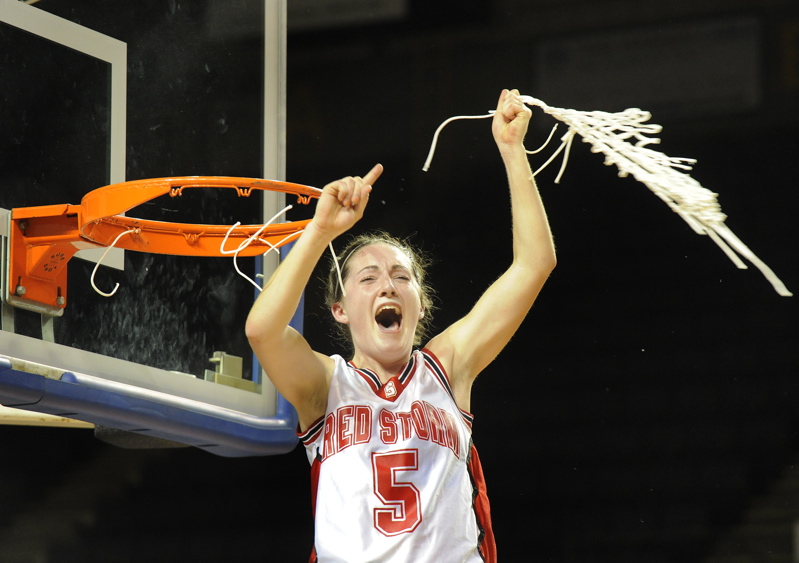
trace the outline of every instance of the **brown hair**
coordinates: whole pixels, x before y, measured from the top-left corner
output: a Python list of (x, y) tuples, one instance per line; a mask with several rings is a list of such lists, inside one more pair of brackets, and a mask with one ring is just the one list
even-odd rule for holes
[[(349, 259), (362, 249), (375, 244), (387, 244), (395, 247), (405, 254), (411, 262), (412, 272), (420, 289), (420, 300), (425, 313), (417, 325), (414, 341), (414, 345), (420, 346), (427, 335), (432, 323), (432, 312), (435, 308), (433, 301), (434, 291), (425, 281), (427, 268), (431, 265), (431, 261), (427, 255), (413, 246), (406, 240), (400, 239), (382, 231), (373, 231), (351, 237), (345, 246), (337, 256), (338, 263), (341, 269), (342, 280), (346, 280), (349, 274)], [(339, 283), (336, 264), (331, 257), (326, 283), (324, 304), (328, 310), (342, 299), (342, 288)], [(333, 321), (337, 335), (342, 342), (352, 348), (352, 342), (348, 325)]]

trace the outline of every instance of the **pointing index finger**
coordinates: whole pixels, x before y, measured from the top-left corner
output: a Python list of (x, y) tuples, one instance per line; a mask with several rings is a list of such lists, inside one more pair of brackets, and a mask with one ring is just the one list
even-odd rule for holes
[(364, 183), (372, 186), (377, 180), (381, 175), (383, 171), (383, 165), (378, 163), (366, 174), (363, 178)]

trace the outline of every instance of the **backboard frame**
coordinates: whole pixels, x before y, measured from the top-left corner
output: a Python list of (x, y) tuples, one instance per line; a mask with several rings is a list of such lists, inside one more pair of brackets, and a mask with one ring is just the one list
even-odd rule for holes
[[(222, 456), (274, 455), (291, 450), (297, 443), (296, 430), (297, 416), (290, 404), (278, 394), (254, 358), (253, 380), (261, 390), (256, 392), (218, 384), (189, 375), (141, 365), (2, 330), (0, 334), (0, 403), (7, 406), (103, 425), (194, 446)], [(127, 63), (126, 44), (15, 0), (0, 0), (0, 21), (110, 63), (111, 67), (111, 135), (110, 178), (112, 183), (124, 181)], [(264, 66), (263, 177), (285, 180), (285, 125), (286, 1), (264, 1)], [(284, 194), (270, 191), (263, 197), (263, 216), (271, 216), (284, 207)], [(260, 271), (272, 271), (277, 265), (277, 257), (272, 253), (261, 261)], [(301, 328), (301, 308), (293, 322)]]
[[(109, 184), (125, 182), (126, 172), (127, 94), (127, 45), (120, 41), (23, 3), (16, 0), (0, 0), (0, 21), (32, 34), (108, 63), (110, 67), (110, 128), (109, 151)], [(124, 266), (123, 250), (112, 250), (103, 261), (104, 265), (120, 269)], [(77, 252), (76, 257), (97, 261), (103, 253), (103, 249), (87, 249)], [(51, 202), (55, 204), (68, 202)]]

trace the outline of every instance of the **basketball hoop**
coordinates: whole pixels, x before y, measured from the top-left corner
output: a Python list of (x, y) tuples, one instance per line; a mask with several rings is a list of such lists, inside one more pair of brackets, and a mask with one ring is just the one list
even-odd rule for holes
[(155, 198), (166, 195), (177, 198), (188, 188), (226, 188), (236, 190), (239, 197), (248, 197), (255, 191), (273, 191), (296, 195), (299, 203), (306, 204), (321, 195), (321, 190), (309, 186), (272, 180), (232, 177), (197, 176), (138, 180), (110, 185), (91, 191), (83, 197), (80, 205), (65, 204), (12, 209), (7, 236), (8, 249), (4, 298), (8, 303), (44, 314), (60, 316), (67, 302), (67, 264), (77, 251), (90, 248), (114, 246), (132, 251), (189, 256), (222, 257), (231, 254), (223, 249), (222, 241), (240, 242), (236, 256), (256, 256), (294, 240), (310, 220), (263, 225), (212, 225), (164, 222), (140, 219), (123, 215), (128, 211)]

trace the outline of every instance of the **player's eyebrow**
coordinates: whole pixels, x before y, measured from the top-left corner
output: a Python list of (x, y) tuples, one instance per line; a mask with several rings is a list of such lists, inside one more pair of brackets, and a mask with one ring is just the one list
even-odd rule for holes
[[(378, 265), (374, 264), (369, 265), (365, 266), (355, 274), (358, 275), (366, 271), (373, 271), (381, 269)], [(408, 272), (412, 271), (408, 267), (400, 263), (398, 263), (391, 266), (390, 271), (403, 270)]]

